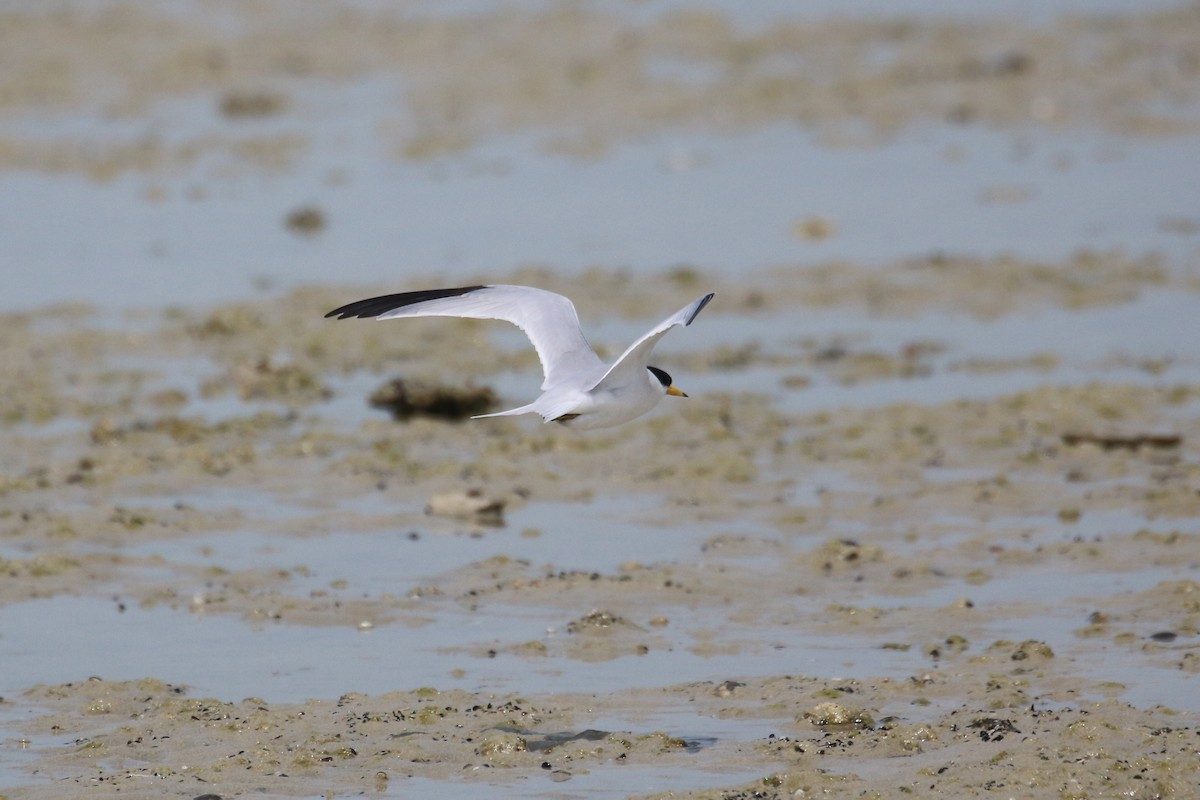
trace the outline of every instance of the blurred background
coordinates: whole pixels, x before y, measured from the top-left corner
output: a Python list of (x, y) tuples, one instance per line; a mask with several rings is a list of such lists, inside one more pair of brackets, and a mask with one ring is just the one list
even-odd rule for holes
[[(456, 797), (605, 797), (744, 781), (755, 798), (783, 759), (809, 759), (815, 787), (866, 774), (845, 792), (964, 797), (1006, 785), (1068, 787), (1079, 796), (1186, 796), (1196, 782), (1200, 468), (1200, 3), (1186, 0), (312, 0), (0, 0), (0, 733), (0, 787), (25, 797), (136, 796), (178, 778), (179, 793), (382, 794), (377, 769), (410, 775)], [(426, 413), (389, 415), (379, 393), (409, 381), (515, 406), (530, 400), (541, 375), (529, 344), (513, 327), (472, 321), (330, 322), (323, 312), (372, 293), (497, 281), (535, 284), (573, 296), (597, 351), (613, 357), (655, 321), (710, 290), (718, 296), (694, 326), (665, 338), (655, 353), (690, 395), (624, 427), (580, 435), (528, 419), (467, 422)], [(581, 731), (571, 775), (532, 748), (501, 770), (474, 743), (496, 720), (447, 717), (443, 730), (364, 743), (337, 698), (415, 691), (415, 704), (452, 689), (474, 709), (522, 694), (554, 715), (545, 732)], [(810, 712), (832, 698), (869, 709), (882, 725), (823, 760), (835, 737)], [(685, 752), (613, 757), (593, 728), (687, 744)], [(270, 739), (217, 721), (245, 696), (253, 718), (302, 728)], [(1168, 746), (1178, 748), (1175, 792), (1149, 781), (1170, 773)], [(1022, 734), (988, 750), (998, 722)], [(217, 708), (199, 723), (178, 702)], [(912, 731), (887, 743), (895, 719)]]
[(1156, 0), (946, 2), (593, 0), (589, 2), (194, 0), (0, 3), (0, 310), (23, 310), (69, 301), (110, 309), (207, 304), (316, 283), (410, 286), (493, 278), (533, 264), (567, 276), (597, 265), (645, 275), (685, 265), (734, 277), (841, 260), (886, 268), (908, 258), (1009, 256), (1062, 261), (1085, 249), (1194, 266), (1200, 246), (1200, 6)]

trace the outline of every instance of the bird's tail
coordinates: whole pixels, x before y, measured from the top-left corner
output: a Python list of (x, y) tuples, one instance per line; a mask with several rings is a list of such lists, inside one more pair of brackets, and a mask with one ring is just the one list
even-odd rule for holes
[(542, 395), (531, 403), (509, 410), (476, 416), (472, 419), (508, 416), (513, 416), (534, 413), (538, 414), (542, 417), (544, 422), (550, 422), (566, 414), (579, 411), (580, 399), (569, 393), (556, 393), (552, 392)]
[(539, 413), (534, 403), (508, 410), (486, 414), (472, 416), (471, 419), (477, 419), (497, 417), (521, 415), (531, 413)]

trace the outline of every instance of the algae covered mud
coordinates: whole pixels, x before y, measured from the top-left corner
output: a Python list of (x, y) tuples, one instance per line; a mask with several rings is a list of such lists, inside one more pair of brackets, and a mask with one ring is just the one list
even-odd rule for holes
[[(438, 321), (398, 336), (392, 325), (331, 326), (319, 315), (338, 293), (311, 289), (278, 299), (268, 315), (255, 303), (112, 326), (86, 313), (11, 315), (6, 319), (3, 583), (5, 782), (17, 797), (129, 794), (401, 795), (412, 790), (544, 796), (803, 796), (816, 790), (849, 797), (898, 785), (945, 798), (999, 786), (1038, 796), (1102, 796), (1114, 791), (1184, 796), (1199, 778), (1196, 688), (1199, 389), (1194, 359), (1155, 357), (1134, 337), (1099, 362), (1063, 343), (1042, 351), (997, 353), (988, 336), (1038, 323), (1015, 309), (1053, 296), (1088, 272), (1076, 263), (1042, 266), (1021, 285), (1032, 297), (986, 321), (964, 316), (947, 326), (940, 312), (973, 296), (927, 272), (923, 310), (874, 320), (835, 304), (853, 338), (830, 341), (818, 330), (774, 336), (803, 307), (819, 322), (832, 307), (801, 299), (815, 289), (803, 273), (765, 299), (709, 275), (677, 274), (652, 286), (663, 297), (696, 280), (720, 292), (706, 342), (682, 336), (664, 351), (694, 395), (632, 427), (581, 435), (526, 421), (458, 423), (418, 415), (401, 424), (367, 407), (366, 395), (394, 364), (487, 382), (509, 368), (533, 386), (538, 372), (524, 348), (500, 348), (478, 324)], [(1098, 338), (1115, 319), (1181, 315), (1196, 289), (1163, 274), (1119, 300), (1069, 312), (1051, 302), (1037, 315)], [(623, 313), (631, 297), (609, 274), (578, 279), (603, 309)], [(928, 338), (893, 341), (897, 323), (913, 322)], [(989, 274), (1019, 274), (1022, 264), (995, 264)], [(1098, 258), (1114, 274), (1140, 266)], [(944, 399), (959, 385), (979, 396)]]
[[(237, 5), (66, 4), (53, 12), (3, 12), (0, 36), (24, 36), (3, 94), (3, 182), (26, 193), (12, 214), (70, 197), (120, 214), (78, 215), (66, 234), (40, 238), (36, 220), (11, 231), (22, 284), (7, 292), (0, 331), (0, 797), (1189, 797), (1200, 782), (1200, 178), (1193, 160), (1200, 23), (1194, 4), (1063, 15), (1021, 23), (966, 17), (738, 19), (732, 9), (584, 3), (571, 12), (521, 5), (456, 9), (443, 18), (355, 2), (292, 14), (270, 2)], [(574, 297), (593, 346), (611, 358), (648, 324), (705, 290), (718, 292), (704, 316), (656, 350), (688, 399), (668, 399), (644, 420), (584, 435), (529, 419), (461, 422), (477, 404), (515, 405), (535, 395), (541, 374), (525, 339), (500, 323), (430, 320), (331, 323), (327, 310), (369, 293), (485, 280), (539, 285)], [(455, 232), (445, 226), (403, 234), (383, 200), (427, 195), (528, 211), (528, 195), (613, 199), (613, 214), (533, 216), (529, 228), (485, 227), (477, 240), (429, 243)], [(811, 156), (808, 189), (727, 168), (755, 163), (755, 148)], [(630, 187), (657, 201), (684, 197), (677, 181), (710, 198), (628, 208)], [(920, 203), (875, 205), (890, 174)], [(380, 86), (403, 76), (405, 103), (379, 109)], [(764, 179), (747, 214), (746, 175)], [(633, 244), (607, 242), (606, 222)]]

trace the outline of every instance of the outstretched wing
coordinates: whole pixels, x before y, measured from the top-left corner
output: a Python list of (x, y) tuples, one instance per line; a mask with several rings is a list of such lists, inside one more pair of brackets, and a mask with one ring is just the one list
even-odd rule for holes
[(646, 371), (651, 352), (659, 340), (673, 327), (690, 325), (703, 308), (711, 301), (715, 293), (709, 293), (660, 323), (630, 346), (614, 363), (592, 389), (603, 389), (607, 384), (618, 385), (626, 384), (638, 378), (639, 374)]
[(543, 390), (566, 379), (585, 377), (589, 374), (603, 370), (604, 366), (583, 335), (575, 308), (569, 299), (559, 294), (531, 287), (511, 285), (482, 285), (465, 287), (409, 292), (370, 298), (345, 305), (324, 315), (340, 319), (376, 317), (381, 320), (405, 317), (438, 316), (504, 320), (517, 326), (527, 335), (537, 352), (544, 373)]

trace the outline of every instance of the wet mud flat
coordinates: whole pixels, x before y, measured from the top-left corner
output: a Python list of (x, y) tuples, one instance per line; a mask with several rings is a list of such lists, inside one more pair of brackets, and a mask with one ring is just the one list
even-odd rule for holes
[[(372, 390), (397, 375), (459, 385), (536, 386), (538, 368), (523, 343), (474, 322), (336, 323), (321, 317), (347, 290), (315, 287), (260, 303), (113, 317), (76, 308), (6, 316), (4, 329), (3, 616), (9, 673), (3, 699), (6, 794), (19, 797), (402, 794), (418, 786), (529, 796), (845, 797), (905, 791), (948, 798), (1000, 790), (1032, 797), (1186, 796), (1200, 778), (1195, 677), (1200, 661), (1198, 365), (1186, 355), (1152, 357), (1137, 345), (1098, 361), (1063, 343), (1033, 352), (987, 353), (954, 331), (1029, 325), (1029, 309), (1088, 328), (1165, 296), (1194, 297), (1194, 277), (1115, 255), (1092, 255), (1089, 267), (997, 261), (981, 273), (1023, 288), (1006, 304), (980, 279), (976, 294), (942, 274), (972, 263), (890, 271), (841, 267), (755, 277), (770, 293), (690, 270), (662, 276), (634, 296), (617, 272), (596, 271), (573, 281), (585, 320), (601, 311), (622, 321), (594, 344), (611, 352), (641, 323), (647, 296), (688, 298), (698, 286), (719, 292), (712, 313), (663, 347), (662, 359), (692, 395), (628, 427), (584, 435), (526, 420), (459, 422), (418, 415), (399, 422), (367, 404)], [(254, 654), (271, 636), (305, 649), (322, 676), (316, 685), (258, 666)], [(797, 308), (839, 314), (851, 336), (767, 335)], [(898, 305), (864, 313), (860, 292), (827, 289), (870, 280)], [(184, 643), (216, 624), (242, 637), (187, 650)], [(923, 339), (894, 342), (875, 327), (916, 320)], [(976, 398), (944, 399), (944, 386), (966, 380), (985, 387)], [(846, 391), (858, 401), (833, 407), (807, 398)], [(368, 641), (374, 652), (310, 643)], [(86, 624), (92, 652), (70, 649)], [(55, 607), (99, 614), (73, 623)], [(515, 275), (512, 279), (556, 286), (551, 276)], [(997, 374), (1021, 389), (990, 391)], [(887, 400), (898, 386), (924, 399)]]
[[(309, 99), (314, 83), (353, 89), (362, 79), (379, 80), (397, 89), (372, 117), (390, 156), (419, 161), (460, 153), (497, 136), (532, 130), (548, 153), (593, 159), (631, 138), (663, 130), (700, 129), (729, 134), (781, 123), (813, 129), (831, 146), (870, 146), (907, 127), (939, 124), (1103, 130), (1141, 136), (1196, 135), (1196, 45), (1200, 34), (1195, 3), (1155, 6), (1133, 13), (1070, 13), (1026, 20), (970, 15), (936, 17), (897, 13), (866, 18), (795, 8), (764, 25), (739, 20), (734, 6), (636, 10), (635, 4), (578, 3), (569, 8), (481, 3), (477, 10), (349, 1), (305, 6), (270, 0), (214, 8), (203, 3), (143, 4), (107, 1), (52, 13), (17, 8), (0, 11), (0, 44), (14, 56), (0, 106), (8, 114), (81, 114), (101, 124), (47, 137), (19, 125), (0, 138), (0, 167), (84, 174), (102, 181), (129, 173), (161, 177), (212, 158), (221, 181), (248, 167), (274, 172), (293, 169), (313, 142), (314, 117), (327, 112)], [(202, 116), (191, 117), (192, 129), (167, 129), (158, 105), (196, 96), (212, 98), (211, 110), (232, 125), (210, 130)], [(147, 198), (160, 200), (175, 190), (170, 184), (152, 183)]]
[[(593, 346), (609, 358), (663, 314), (710, 290), (718, 296), (694, 326), (664, 339), (657, 360), (690, 395), (622, 428), (580, 434), (527, 419), (467, 422), (421, 411), (421, 396), (517, 405), (541, 379), (527, 342), (503, 325), (451, 320), (332, 322), (326, 311), (369, 294), (428, 288), (434, 276), (409, 269), (385, 285), (285, 284), (237, 302), (92, 305), (70, 301), (0, 316), (0, 797), (398, 796), (787, 798), (808, 797), (1191, 797), (1200, 781), (1200, 358), (1196, 354), (1197, 260), (1093, 248), (1057, 260), (944, 252), (872, 262), (801, 258), (713, 267), (480, 268), (460, 281), (533, 283), (574, 297)], [(251, 183), (306, 170), (328, 150), (363, 149), (370, 172), (414, 164), (506, 174), (513, 163), (476, 154), (502, 137), (532, 136), (543, 157), (599, 161), (626, 142), (680, 130), (724, 137), (794, 125), (828, 148), (870, 148), (914, 127), (1007, 130), (1022, 153), (1047, 132), (1140, 143), (1196, 137), (1198, 5), (1022, 22), (986, 18), (806, 19), (747, 27), (716, 8), (641, 15), (642, 5), (508, 6), (446, 17), (358, 2), (304, 6), (259, 0), (231, 5), (97, 3), (50, 12), (0, 10), (0, 176), (133, 187), (146, 207), (231, 202)], [(286, 262), (346, 223), (288, 195), (282, 245), (261, 257)], [(1175, 254), (1197, 235), (1196, 205), (1171, 197), (1156, 207), (1159, 239)], [(838, 220), (788, 211), (794, 247), (839, 239)], [(157, 271), (170, 275), (178, 253), (115, 217), (110, 235), (147, 246)], [(1038, 190), (999, 181), (978, 192), (986, 209), (1022, 208)], [(670, 147), (661, 171), (688, 174), (706, 154)], [(353, 168), (316, 168), (325, 189), (355, 184)], [(364, 142), (329, 122), (346, 114), (371, 135)], [(944, 163), (970, 161), (970, 145), (946, 145)], [(1076, 151), (1062, 151), (1049, 168), (1070, 171)]]

